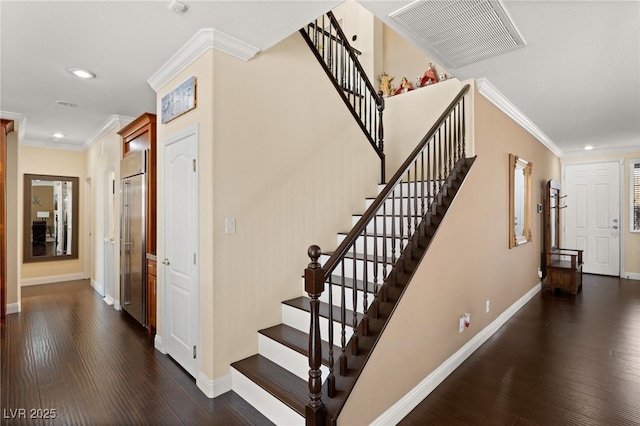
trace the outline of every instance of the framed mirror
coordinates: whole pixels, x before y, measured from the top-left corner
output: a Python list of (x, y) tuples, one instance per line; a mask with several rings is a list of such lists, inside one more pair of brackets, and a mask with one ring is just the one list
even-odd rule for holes
[(520, 157), (510, 154), (509, 159), (510, 163), (509, 168), (510, 173), (509, 180), (509, 249), (518, 246), (532, 240), (531, 225), (531, 183), (532, 163), (528, 162)]
[(24, 174), (24, 208), (23, 231), (23, 263), (74, 259), (78, 258), (79, 177), (74, 177)]

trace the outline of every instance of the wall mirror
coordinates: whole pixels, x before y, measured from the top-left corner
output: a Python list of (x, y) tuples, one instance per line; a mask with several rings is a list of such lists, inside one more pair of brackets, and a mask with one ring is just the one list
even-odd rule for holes
[(47, 261), (78, 259), (78, 231), (79, 177), (73, 177), (25, 174), (24, 179), (23, 257), (23, 263)]
[(531, 229), (530, 225), (531, 221), (531, 183), (532, 163), (528, 162), (520, 157), (510, 154), (509, 157), (510, 162), (509, 193), (509, 210), (510, 214), (509, 225), (509, 247), (511, 248), (525, 243), (531, 241), (532, 237)]

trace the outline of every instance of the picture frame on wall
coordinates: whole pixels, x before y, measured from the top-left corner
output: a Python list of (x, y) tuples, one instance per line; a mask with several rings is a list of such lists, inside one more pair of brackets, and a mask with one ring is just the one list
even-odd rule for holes
[(194, 75), (162, 98), (161, 123), (164, 124), (196, 108), (197, 102), (196, 94), (197, 80)]

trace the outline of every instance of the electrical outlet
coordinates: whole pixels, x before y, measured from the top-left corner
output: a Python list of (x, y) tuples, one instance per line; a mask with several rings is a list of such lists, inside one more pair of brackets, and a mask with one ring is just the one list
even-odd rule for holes
[(485, 312), (488, 313), (490, 312), (490, 300), (486, 300), (485, 307)]

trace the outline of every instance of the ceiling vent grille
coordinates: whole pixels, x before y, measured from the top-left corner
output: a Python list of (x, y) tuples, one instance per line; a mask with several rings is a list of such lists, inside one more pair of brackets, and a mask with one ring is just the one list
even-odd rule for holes
[(526, 44), (499, 1), (493, 0), (419, 0), (389, 15), (420, 42), (426, 51), (434, 53), (445, 61), (442, 65), (455, 68), (476, 62), (514, 50)]

